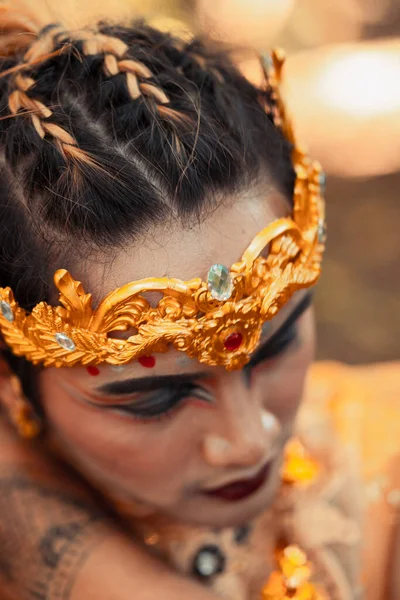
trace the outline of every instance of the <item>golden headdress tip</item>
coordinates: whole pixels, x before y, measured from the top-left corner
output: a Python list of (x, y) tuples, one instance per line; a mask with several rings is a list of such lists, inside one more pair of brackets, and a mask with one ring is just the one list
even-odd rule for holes
[[(319, 164), (310, 160), (304, 151), (295, 144), (294, 132), (279, 92), (283, 58), (279, 51), (274, 51), (268, 74), (268, 84), (272, 89), (279, 115), (279, 126), (284, 134), (293, 144), (293, 162), (296, 173), (292, 216), (279, 219), (262, 230), (244, 252), (241, 258), (228, 269), (223, 265), (211, 265), (206, 282), (199, 278), (188, 281), (165, 278), (147, 278), (127, 284), (107, 295), (97, 308), (93, 308), (91, 295), (85, 292), (82, 285), (63, 268), (55, 273), (54, 282), (59, 292), (59, 306), (55, 307), (41, 301), (29, 314), (18, 305), (10, 288), (0, 288), (0, 330), (5, 341), (15, 355), (24, 357), (33, 363), (58, 367), (104, 363), (120, 365), (156, 352), (165, 352), (172, 347), (205, 364), (222, 366), (229, 370), (241, 368), (248, 362), (259, 341), (263, 324), (272, 318), (297, 290), (312, 286), (318, 280), (325, 241), (325, 220), (323, 196), (324, 176)], [(146, 292), (161, 292), (162, 299), (153, 307), (146, 298)], [(119, 331), (135, 331), (128, 339), (117, 339), (110, 334)], [(264, 257), (262, 252), (268, 248), (268, 256)]]

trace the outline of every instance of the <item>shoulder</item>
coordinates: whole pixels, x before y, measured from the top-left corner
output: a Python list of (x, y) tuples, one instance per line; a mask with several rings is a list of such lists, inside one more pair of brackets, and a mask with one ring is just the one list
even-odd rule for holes
[[(326, 455), (340, 453), (348, 466), (362, 501), (364, 552), (363, 558), (364, 574), (368, 600), (376, 600), (384, 595), (388, 600), (400, 597), (400, 582), (395, 581), (400, 559), (400, 537), (399, 526), (400, 504), (400, 362), (360, 366), (348, 366), (337, 363), (315, 363), (310, 373), (306, 389), (306, 399), (300, 418), (300, 430), (313, 447), (325, 450)], [(398, 548), (396, 552), (396, 537)]]

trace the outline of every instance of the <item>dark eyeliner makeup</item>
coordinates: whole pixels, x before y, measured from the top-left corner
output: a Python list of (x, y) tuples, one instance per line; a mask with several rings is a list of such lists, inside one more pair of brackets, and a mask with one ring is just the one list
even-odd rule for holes
[[(109, 383), (102, 386), (97, 390), (104, 396), (109, 396), (119, 397), (120, 402), (111, 404), (102, 404), (103, 409), (128, 416), (143, 422), (159, 420), (171, 416), (189, 399), (198, 399), (209, 404), (214, 403), (214, 397), (207, 389), (200, 385), (201, 380), (207, 377), (207, 373), (195, 373), (191, 374), (149, 377)], [(297, 336), (297, 322), (300, 317), (309, 307), (312, 301), (312, 294), (308, 293), (298, 304), (279, 328), (256, 352), (244, 370), (245, 374), (262, 362), (276, 357), (283, 353), (295, 340)], [(128, 397), (139, 396), (140, 396), (129, 401)]]
[(294, 341), (297, 336), (297, 322), (300, 317), (310, 306), (312, 302), (312, 294), (308, 293), (299, 303), (292, 312), (287, 319), (265, 344), (258, 349), (248, 364), (245, 368), (249, 369), (253, 368), (262, 362), (276, 357), (283, 353)]
[(277, 337), (273, 344), (269, 344), (264, 348), (262, 348), (258, 351), (256, 356), (250, 361), (249, 366), (253, 368), (262, 362), (271, 359), (275, 358), (284, 352), (292, 343), (296, 339), (297, 335), (297, 324), (293, 323), (278, 339)]
[(191, 392), (191, 389), (186, 385), (181, 388), (167, 388), (161, 389), (157, 392), (152, 394), (151, 398), (143, 398), (132, 403), (113, 406), (112, 411), (132, 416), (138, 419), (147, 420), (151, 420), (174, 411)]
[(103, 407), (109, 410), (131, 416), (137, 419), (145, 421), (158, 419), (171, 413), (178, 409), (184, 401), (190, 398), (196, 398), (210, 404), (214, 403), (214, 398), (210, 392), (194, 383), (187, 383), (180, 386), (169, 386), (158, 390), (144, 397), (129, 403)]

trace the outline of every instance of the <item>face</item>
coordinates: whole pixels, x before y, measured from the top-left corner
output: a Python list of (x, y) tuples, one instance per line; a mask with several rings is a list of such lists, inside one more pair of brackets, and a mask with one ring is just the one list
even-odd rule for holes
[[(103, 365), (93, 368), (44, 369), (40, 375), (42, 400), (50, 433), (64, 454), (85, 476), (109, 496), (138, 512), (156, 512), (194, 524), (218, 527), (240, 524), (254, 517), (271, 503), (278, 488), (284, 446), (292, 434), (294, 421), (301, 398), (305, 374), (313, 356), (314, 336), (309, 292), (296, 293), (267, 326), (249, 364), (243, 370), (228, 372), (220, 367), (211, 367), (187, 358), (185, 354), (172, 350), (166, 354), (157, 354), (118, 368)], [(95, 260), (72, 271), (73, 276), (83, 281), (86, 289), (94, 290), (97, 299), (130, 281), (144, 277), (176, 277), (186, 280), (199, 276), (205, 279), (211, 265), (219, 262), (228, 266), (237, 261), (258, 232), (269, 223), (289, 213), (287, 202), (272, 190), (261, 190), (235, 199), (221, 206), (200, 224), (190, 229), (174, 223), (164, 224), (162, 229), (154, 230), (119, 254), (106, 273), (103, 261)]]

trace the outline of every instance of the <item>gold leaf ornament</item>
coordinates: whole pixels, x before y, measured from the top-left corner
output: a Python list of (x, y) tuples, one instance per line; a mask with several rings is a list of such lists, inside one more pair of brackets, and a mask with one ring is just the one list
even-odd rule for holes
[[(156, 352), (166, 352), (171, 347), (205, 364), (224, 367), (228, 370), (241, 368), (248, 362), (259, 341), (263, 324), (272, 319), (297, 290), (309, 287), (318, 280), (325, 241), (324, 225), (323, 176), (320, 165), (310, 160), (302, 148), (296, 145), (293, 129), (279, 92), (283, 58), (278, 50), (272, 54), (272, 65), (267, 76), (278, 105), (277, 125), (294, 145), (293, 162), (296, 173), (292, 216), (279, 219), (265, 227), (254, 239), (238, 261), (228, 268), (214, 264), (225, 278), (227, 297), (221, 300), (213, 287), (214, 283), (197, 278), (188, 281), (166, 278), (148, 278), (129, 283), (107, 295), (97, 308), (93, 308), (91, 295), (64, 269), (57, 270), (53, 280), (59, 292), (59, 304), (55, 308), (42, 301), (29, 314), (16, 303), (11, 288), (0, 288), (0, 330), (4, 340), (14, 353), (36, 364), (59, 367), (105, 363), (121, 365)], [(162, 297), (156, 306), (152, 306), (144, 295), (157, 292)], [(118, 339), (111, 334), (121, 332), (132, 333), (127, 339)]]

